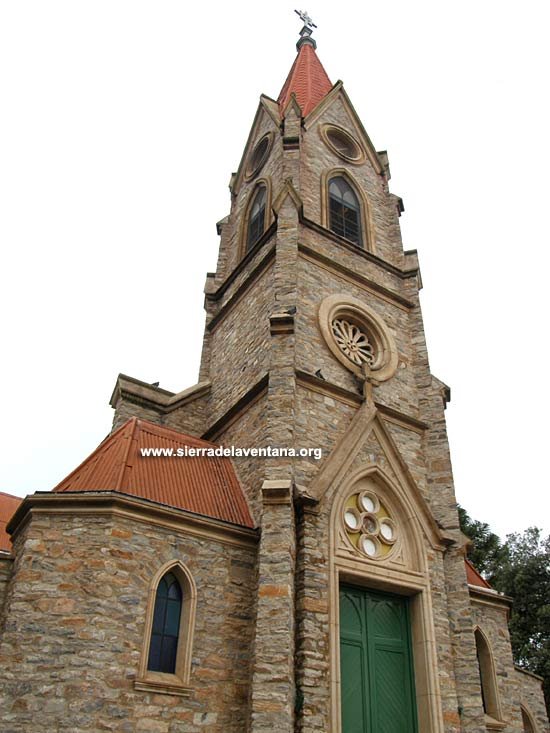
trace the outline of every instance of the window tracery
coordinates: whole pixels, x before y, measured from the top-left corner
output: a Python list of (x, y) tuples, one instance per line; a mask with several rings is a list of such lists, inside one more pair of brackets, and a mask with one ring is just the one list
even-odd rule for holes
[(371, 559), (386, 557), (390, 552), (398, 537), (398, 531), (397, 526), (387, 507), (380, 499), (377, 493), (372, 488), (352, 494), (344, 504), (343, 523), (347, 538), (354, 548)]
[(257, 188), (251, 203), (249, 210), (247, 224), (246, 247), (247, 252), (253, 247), (260, 238), (265, 230), (266, 210), (267, 195), (266, 188), (263, 184)]
[(359, 200), (352, 188), (343, 176), (336, 176), (329, 181), (328, 191), (329, 205), (329, 228), (335, 233), (358, 246), (362, 246), (361, 215), (361, 208)]

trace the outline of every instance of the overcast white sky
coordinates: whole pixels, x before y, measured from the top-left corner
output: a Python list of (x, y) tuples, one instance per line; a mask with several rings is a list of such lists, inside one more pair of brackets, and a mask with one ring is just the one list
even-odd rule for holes
[[(180, 1), (104, 0), (20, 0), (0, 3), (0, 276), (2, 401), (0, 490), (21, 495), (51, 488), (91, 452), (109, 431), (113, 413), (107, 403), (119, 371), (178, 391), (196, 382), (203, 325), (202, 292), (206, 271), (215, 269), (218, 240), (214, 224), (229, 211), (228, 177), (237, 167), (261, 92), (276, 97), (293, 60), (300, 24), (291, 4), (247, 2), (193, 4)], [(393, 191), (404, 198), (406, 210), (401, 220), (405, 249), (418, 248), (424, 283), (422, 301), (432, 372), (453, 388), (447, 415), (458, 500), (501, 535), (537, 524), (550, 531), (547, 464), (549, 396), (548, 301), (549, 240), (547, 215), (550, 151), (548, 2), (473, 0), (448, 4), (430, 0), (365, 3), (310, 2), (307, 9), (317, 24), (318, 53), (333, 83), (341, 78), (376, 147), (389, 150)]]

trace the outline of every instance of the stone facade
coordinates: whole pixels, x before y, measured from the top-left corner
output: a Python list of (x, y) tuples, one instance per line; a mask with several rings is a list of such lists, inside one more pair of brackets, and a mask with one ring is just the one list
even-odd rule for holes
[[(0, 643), (2, 730), (6, 733), (57, 731), (136, 731), (196, 733), (206, 731), (239, 733), (246, 729), (254, 605), (256, 537), (240, 539), (228, 535), (225, 541), (193, 528), (174, 515), (161, 521), (140, 504), (119, 507), (119, 512), (106, 507), (88, 508), (85, 502), (71, 513), (64, 512), (60, 501), (42, 503), (39, 514), (17, 532), (14, 545), (15, 562), (5, 610), (7, 618)], [(185, 563), (199, 588), (194, 632), (190, 694), (186, 697), (136, 690), (135, 685), (143, 644), (145, 612), (152, 578), (160, 567), (175, 560)]]
[[(409, 599), (418, 733), (478, 733), (485, 730), (523, 731), (522, 705), (540, 733), (548, 730), (539, 680), (513, 669), (507, 621), (508, 602), (493, 593), (468, 586), (445, 423), (448, 388), (430, 373), (419, 299), (421, 280), (416, 253), (403, 251), (399, 229), (400, 199), (390, 193), (387, 155), (376, 153), (340, 82), (302, 119), (294, 98), (282, 114), (274, 101), (262, 96), (238, 172), (231, 179), (231, 212), (219, 225), (221, 239), (217, 270), (206, 277), (206, 324), (199, 384), (176, 395), (121, 375), (112, 398), (115, 428), (134, 415), (227, 445), (322, 448), (323, 461), (303, 457), (243, 458), (234, 462), (259, 533), (199, 529), (181, 512), (153, 521), (144, 505), (122, 512), (70, 504), (27, 501), (12, 524), (15, 561), (7, 589), (0, 657), (3, 680), (2, 715), (4, 731), (87, 730), (229, 733), (341, 733), (338, 592), (341, 582)], [(154, 573), (171, 560), (183, 562), (198, 588), (190, 683), (185, 695), (135, 687), (143, 647), (147, 599)], [(381, 380), (365, 369), (362, 375), (334, 356), (319, 320), (321, 304), (332, 296), (362, 304), (381, 321), (397, 353), (395, 372)], [(397, 541), (386, 553), (370, 557), (347, 539), (343, 514), (356, 486), (372, 485), (393, 519)], [(328, 184), (332, 175), (344, 176), (355, 189), (361, 212), (363, 247), (358, 247), (332, 231), (328, 207)], [(492, 653), (499, 717), (488, 720), (484, 707), (476, 648), (475, 629), (482, 629)], [(259, 184), (266, 186), (267, 206), (263, 234), (247, 253), (245, 245), (251, 202)], [(351, 162), (323, 141), (327, 124), (351, 134), (363, 155)], [(250, 173), (250, 155), (265, 134), (271, 139), (267, 160), (255, 176)]]

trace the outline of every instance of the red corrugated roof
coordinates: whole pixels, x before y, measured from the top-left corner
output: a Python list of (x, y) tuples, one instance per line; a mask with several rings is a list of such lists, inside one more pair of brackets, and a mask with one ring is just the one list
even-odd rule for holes
[(290, 99), (293, 92), (304, 117), (321, 101), (332, 88), (330, 80), (311, 44), (307, 43), (301, 46), (277, 100), (282, 114)]
[(18, 497), (2, 492), (0, 492), (0, 550), (2, 551), (11, 552), (11, 541), (10, 537), (6, 532), (6, 526), (14, 513), (22, 501), (22, 499)]
[(176, 450), (186, 446), (196, 448), (216, 448), (214, 444), (144, 420), (132, 418), (111, 435), (76, 469), (55, 488), (54, 492), (95, 491), (109, 490), (117, 491), (246, 527), (254, 527), (246, 500), (230, 459), (216, 456), (184, 457), (153, 456), (142, 457), (141, 448), (162, 448)]
[(490, 584), (485, 580), (470, 561), (466, 557), (465, 561), (467, 580), (468, 584), (470, 585), (487, 588), (491, 588)]

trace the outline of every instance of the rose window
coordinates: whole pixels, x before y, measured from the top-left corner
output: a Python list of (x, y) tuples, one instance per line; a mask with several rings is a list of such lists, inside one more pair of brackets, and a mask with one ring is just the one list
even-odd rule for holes
[(372, 367), (375, 360), (375, 355), (373, 346), (370, 342), (368, 336), (356, 325), (344, 319), (334, 319), (332, 322), (332, 330), (336, 341), (341, 351), (352, 361), (359, 366), (365, 363)]
[(385, 556), (389, 553), (397, 538), (396, 526), (384, 504), (380, 500), (375, 492), (371, 490), (367, 490), (352, 495), (346, 502), (344, 509), (344, 526), (347, 538), (356, 549), (370, 558), (380, 558)]

